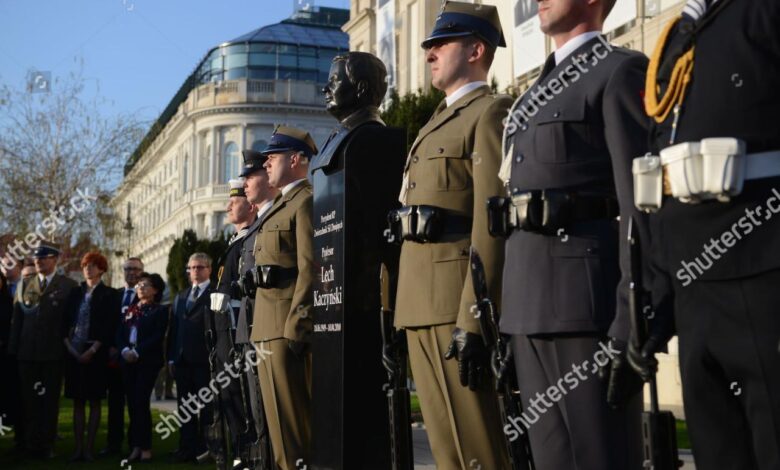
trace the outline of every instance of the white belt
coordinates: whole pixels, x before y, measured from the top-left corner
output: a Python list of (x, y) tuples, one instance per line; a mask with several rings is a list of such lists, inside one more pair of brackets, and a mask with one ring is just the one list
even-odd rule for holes
[(762, 152), (749, 154), (746, 155), (745, 180), (753, 180), (771, 177), (780, 176), (780, 150)]

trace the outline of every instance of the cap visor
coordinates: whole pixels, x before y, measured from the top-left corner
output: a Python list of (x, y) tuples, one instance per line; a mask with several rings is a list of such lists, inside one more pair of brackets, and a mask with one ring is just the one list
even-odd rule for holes
[(427, 48), (437, 41), (442, 39), (460, 37), (464, 37), (474, 35), (470, 32), (451, 32), (449, 33), (437, 33), (433, 34), (422, 42), (421, 45), (422, 48)]

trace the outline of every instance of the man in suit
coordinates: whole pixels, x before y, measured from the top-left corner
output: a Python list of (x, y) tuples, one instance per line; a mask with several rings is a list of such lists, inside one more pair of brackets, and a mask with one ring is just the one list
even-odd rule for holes
[[(514, 104), (507, 121), (504, 146), (506, 152), (501, 173), (509, 194), (508, 215), (512, 225), (505, 248), (501, 332), (512, 335), (511, 343), (525, 411), (523, 415), (537, 468), (567, 468), (617, 470), (641, 467), (640, 413), (641, 409), (641, 383), (625, 362), (625, 346), (628, 335), (626, 285), (618, 289), (621, 269), (628, 266), (626, 231), (628, 218), (637, 214), (633, 206), (631, 159), (645, 152), (647, 123), (641, 100), (647, 60), (643, 54), (609, 45), (599, 31), (615, 1), (545, 0), (538, 5), (541, 28), (554, 42), (557, 50), (548, 57), (539, 80)], [(608, 383), (628, 383), (610, 396), (608, 404)]]
[[(780, 361), (778, 355), (780, 289), (780, 216), (780, 138), (776, 117), (780, 102), (777, 85), (780, 80), (780, 2), (768, 0), (691, 0), (686, 3), (681, 16), (671, 21), (662, 34), (649, 67), (645, 103), (652, 120), (651, 149), (662, 165), (655, 184), (661, 207), (650, 218), (652, 248), (648, 258), (655, 274), (652, 293), (655, 315), (649, 338), (641, 348), (630, 350), (629, 360), (646, 379), (658, 365), (653, 356), (675, 332), (667, 326), (676, 324), (685, 413), (697, 470), (780, 469)], [(690, 171), (701, 174), (702, 188), (688, 188), (669, 157), (676, 157)], [(744, 171), (733, 173), (732, 162), (745, 164)], [(674, 78), (672, 70), (684, 71)], [(702, 174), (702, 165), (712, 166)]]
[(200, 403), (203, 407), (195, 405), (195, 410), (200, 408), (200, 412), (192, 412), (193, 406), (186, 406), (198, 393), (209, 384), (209, 366), (205, 335), (205, 317), (210, 311), (210, 295), (213, 291), (210, 285), (211, 268), (211, 259), (206, 253), (194, 253), (189, 258), (187, 268), (191, 287), (179, 294), (173, 304), (172, 323), (169, 333), (168, 356), (168, 363), (176, 382), (178, 407), (180, 416), (187, 415), (191, 418), (182, 425), (180, 432), (180, 445), (172, 460), (176, 462), (191, 462), (207, 453), (206, 440), (207, 427), (211, 422), (211, 403)]
[[(251, 150), (243, 150), (244, 166), (240, 174), (244, 181), (244, 188), (247, 200), (258, 208), (256, 220), (248, 227), (247, 233), (242, 242), (241, 252), (238, 264), (238, 270), (242, 286), (242, 295), (236, 332), (236, 344), (241, 347), (245, 358), (257, 358), (255, 350), (250, 338), (253, 329), (254, 311), (254, 292), (248, 292), (244, 283), (251, 276), (250, 271), (255, 267), (254, 248), (258, 230), (272, 206), (278, 190), (268, 184), (268, 174), (264, 166), (268, 158), (260, 152)], [(257, 370), (249, 367), (246, 371), (246, 380), (254, 425), (257, 447), (252, 449), (253, 460), (261, 460), (261, 465), (257, 469), (272, 469), (272, 452), (267, 422), (265, 415)]]
[(484, 260), (489, 288), (494, 298), (499, 298), (501, 273), (502, 244), (489, 236), (484, 208), (486, 199), (501, 192), (500, 182), (496, 176), (500, 161), (501, 121), (511, 103), (510, 97), (493, 95), (486, 81), (497, 47), (506, 47), (497, 11), (494, 6), (447, 2), (437, 20), (432, 33), (422, 44), (432, 75), (432, 85), (447, 95), (428, 122), (420, 131), (407, 158), (397, 220), (408, 229), (403, 232), (396, 305), (395, 326), (406, 330), (410, 362), (433, 455), (439, 468), (468, 468), (473, 463), (485, 468), (509, 468), (508, 457), (503, 438), (496, 393), (486, 377), (486, 350), (477, 320), (470, 310), (475, 301), (469, 270), (469, 247), (474, 244)]
[[(119, 365), (119, 351), (115, 346), (113, 336), (112, 342), (109, 346), (109, 361), (107, 371), (107, 376), (108, 387), (107, 391), (108, 411), (107, 447), (100, 451), (98, 455), (109, 455), (121, 452), (124, 438), (125, 392), (122, 376), (122, 372)], [(138, 276), (143, 272), (144, 266), (141, 259), (133, 257), (127, 259), (123, 265), (123, 271), (125, 282), (125, 286), (118, 290), (118, 298), (119, 302), (114, 320), (114, 330), (118, 330), (120, 322), (130, 306), (138, 302), (138, 298), (135, 291), (135, 286), (138, 280)]]
[(254, 250), (257, 293), (255, 298), (254, 317), (251, 339), (260, 351), (258, 373), (266, 416), (276, 465), (283, 470), (293, 470), (308, 462), (310, 436), (310, 402), (311, 354), (307, 344), (312, 330), (311, 320), (313, 269), (312, 187), (306, 178), (310, 159), (318, 150), (308, 132), (280, 125), (275, 131), (268, 146), (262, 153), (268, 157), (265, 163), (269, 185), (280, 191), (262, 223), (256, 237)]
[(19, 367), (20, 389), (26, 435), (26, 447), (35, 457), (53, 458), (62, 381), (63, 341), (66, 332), (68, 315), (77, 309), (80, 300), (78, 283), (55, 272), (60, 253), (58, 249), (52, 246), (42, 244), (34, 251), (34, 259), (37, 276), (22, 282), (20, 300), (14, 307), (14, 314), (9, 342), (9, 350), (16, 355)]

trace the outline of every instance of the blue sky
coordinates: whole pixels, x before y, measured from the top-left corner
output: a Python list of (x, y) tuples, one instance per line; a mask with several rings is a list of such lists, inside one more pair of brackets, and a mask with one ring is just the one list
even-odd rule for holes
[[(0, 0), (0, 83), (23, 88), (29, 70), (49, 71), (54, 79), (79, 68), (77, 60), (83, 60), (87, 88), (114, 103), (103, 110), (106, 114), (121, 113), (135, 113), (143, 120), (154, 120), (168, 103), (188, 75), (211, 47), (265, 25), (275, 23), (291, 15), (296, 0), (72, 0)], [(349, 0), (316, 0), (315, 5), (349, 8)]]

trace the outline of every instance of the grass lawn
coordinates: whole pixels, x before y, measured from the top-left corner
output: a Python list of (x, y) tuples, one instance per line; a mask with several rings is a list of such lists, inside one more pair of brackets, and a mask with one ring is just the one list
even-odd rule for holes
[[(126, 454), (114, 455), (102, 458), (97, 455), (95, 461), (90, 463), (82, 462), (68, 464), (67, 460), (74, 454), (74, 443), (72, 435), (72, 400), (62, 398), (60, 403), (59, 434), (64, 439), (57, 441), (55, 450), (56, 458), (49, 460), (40, 460), (18, 456), (8, 453), (14, 446), (13, 433), (7, 433), (0, 437), (0, 469), (7, 470), (15, 469), (34, 470), (45, 470), (61, 468), (83, 469), (87, 470), (108, 469), (130, 469), (131, 465), (136, 468), (153, 469), (169, 469), (176, 470), (213, 468), (213, 464), (199, 466), (194, 464), (175, 464), (169, 463), (169, 453), (178, 447), (178, 432), (172, 434), (165, 440), (160, 439), (160, 435), (152, 430), (153, 440), (152, 448), (153, 458), (152, 462), (142, 464), (126, 464), (122, 468), (121, 461), (126, 458)], [(107, 415), (106, 402), (104, 399), (101, 417), (101, 424), (96, 441), (96, 453), (106, 446)], [(153, 428), (159, 421), (159, 411), (152, 410)], [(125, 422), (126, 426), (128, 422), (127, 416)]]

